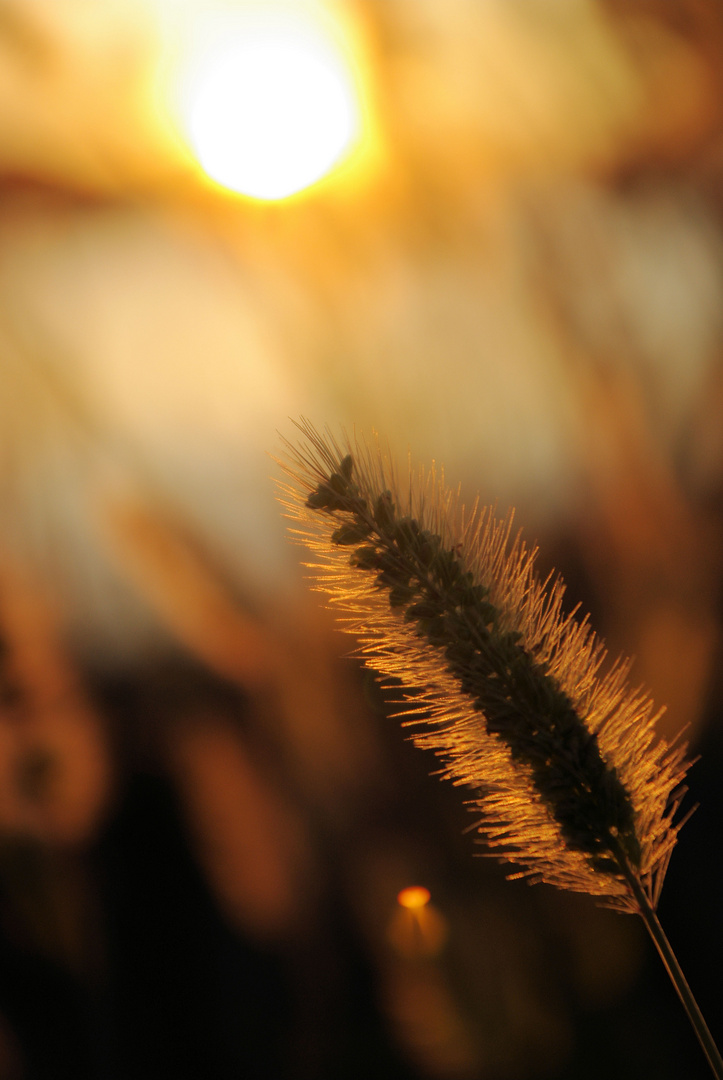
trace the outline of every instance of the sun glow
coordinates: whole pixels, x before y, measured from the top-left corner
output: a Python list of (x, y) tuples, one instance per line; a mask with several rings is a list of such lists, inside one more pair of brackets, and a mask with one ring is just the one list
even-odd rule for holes
[(316, 5), (277, 5), (268, 1), (261, 6), (241, 8), (202, 27), (196, 40), (197, 56), (185, 84), (181, 109), (182, 122), (199, 163), (210, 178), (226, 188), (263, 200), (279, 200), (307, 187), (323, 177), (352, 151), (361, 134), (361, 111), (353, 67), (339, 35)]

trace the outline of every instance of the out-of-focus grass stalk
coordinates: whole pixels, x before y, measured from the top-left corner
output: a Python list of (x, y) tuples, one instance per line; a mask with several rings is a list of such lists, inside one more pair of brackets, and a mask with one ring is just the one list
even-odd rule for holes
[(446, 778), (473, 789), (479, 832), (500, 857), (519, 868), (511, 875), (591, 894), (617, 910), (639, 913), (653, 939), (716, 1077), (723, 1080), (723, 1061), (655, 914), (666, 869), (682, 823), (677, 818), (687, 766), (684, 746), (656, 738), (653, 700), (628, 684), (629, 663), (620, 661), (602, 673), (606, 650), (584, 619), (562, 612), (564, 586), (559, 578), (540, 582), (534, 571), (534, 555), (512, 531), (512, 515), (498, 521), (490, 509), (466, 511), (434, 471), (411, 473), (402, 489), (389, 456), (359, 440), (337, 439), (302, 420), (297, 426), (304, 441), (286, 444), (281, 499), (292, 522), (291, 534), (313, 552), (316, 584), (342, 612), (343, 627), (357, 636), (364, 661), (403, 688), (402, 714), (418, 745), (431, 748), (443, 761)]

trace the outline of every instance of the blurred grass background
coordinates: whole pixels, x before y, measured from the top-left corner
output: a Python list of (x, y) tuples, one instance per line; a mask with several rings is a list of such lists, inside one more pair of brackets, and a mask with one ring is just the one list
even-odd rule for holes
[[(634, 676), (668, 707), (659, 724), (667, 738), (685, 726), (695, 755), (687, 804), (700, 803), (673, 857), (660, 914), (715, 1035), (723, 1039), (721, 887), (721, 534), (723, 522), (723, 12), (707, 0), (357, 0), (317, 6), (351, 36), (366, 127), (365, 151), (300, 195), (273, 203), (242, 197), (208, 181), (179, 133), (172, 106), (203, 17), (233, 14), (243, 0), (64, 0), (2, 0), (0, 25), (0, 1080), (246, 1078), (262, 1080), (492, 1080), (705, 1077), (706, 1066), (640, 925), (579, 898), (505, 881), (502, 869), (477, 855), (461, 793), (431, 777), (436, 762), (411, 748), (306, 585), (274, 499), (271, 458), (293, 417), (381, 432), (400, 456), (443, 463), (449, 481), (506, 509), (540, 546), (540, 570), (558, 569), (615, 654), (635, 654)], [(414, 911), (397, 904), (398, 890), (417, 883), (431, 890), (431, 904)]]

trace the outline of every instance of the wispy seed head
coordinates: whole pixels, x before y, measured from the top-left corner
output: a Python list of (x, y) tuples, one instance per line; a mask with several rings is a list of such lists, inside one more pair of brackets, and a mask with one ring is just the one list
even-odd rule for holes
[(402, 495), (389, 456), (359, 440), (338, 440), (303, 421), (297, 425), (305, 441), (296, 446), (286, 442), (287, 458), (281, 463), (291, 482), (281, 484), (281, 499), (295, 525), (291, 534), (313, 552), (316, 583), (344, 613), (343, 628), (356, 635), (364, 661), (383, 675), (399, 680), (404, 688), (404, 716), (418, 745), (432, 749), (443, 761), (447, 778), (474, 789), (471, 805), (479, 817), (479, 831), (500, 857), (521, 867), (518, 875), (598, 896), (622, 910), (638, 910), (629, 882), (635, 876), (655, 906), (680, 825), (674, 821), (686, 767), (684, 745), (671, 747), (656, 738), (652, 699), (628, 685), (629, 663), (619, 662), (601, 674), (606, 651), (585, 620), (562, 612), (562, 580), (539, 581), (534, 571), (534, 555), (512, 531), (512, 514), (499, 521), (488, 507), (466, 512), (435, 472), (412, 474)]

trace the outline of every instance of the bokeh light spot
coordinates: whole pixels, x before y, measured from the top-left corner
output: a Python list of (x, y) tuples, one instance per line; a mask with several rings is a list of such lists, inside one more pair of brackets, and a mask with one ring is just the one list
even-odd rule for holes
[(410, 909), (420, 909), (430, 902), (430, 894), (429, 890), (421, 886), (410, 886), (400, 891), (397, 897), (398, 903), (403, 907)]

